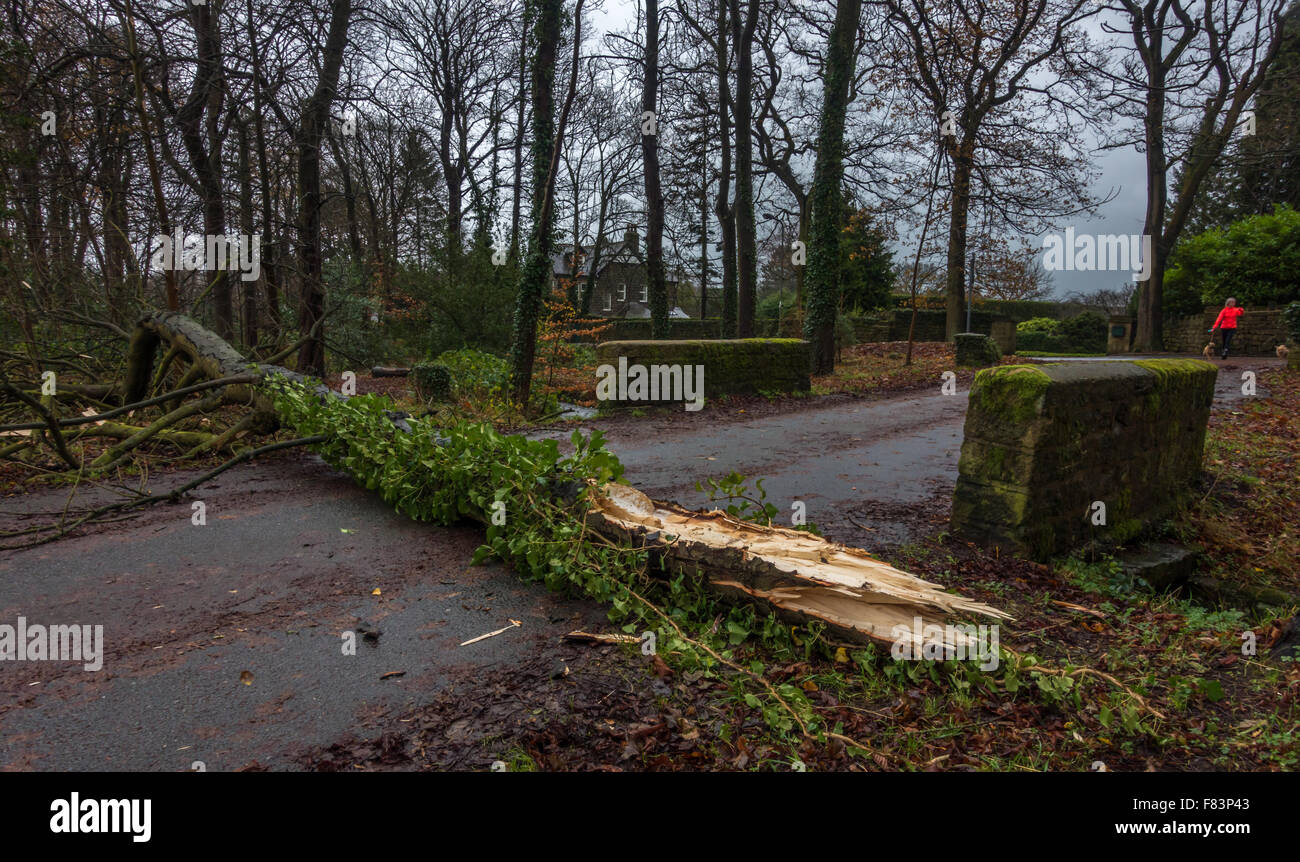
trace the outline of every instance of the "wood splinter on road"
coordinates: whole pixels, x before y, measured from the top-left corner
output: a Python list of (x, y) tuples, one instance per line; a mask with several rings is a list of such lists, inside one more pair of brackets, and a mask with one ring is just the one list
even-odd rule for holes
[[(743, 521), (720, 511), (701, 513), (653, 500), (630, 485), (607, 484), (590, 490), (589, 527), (615, 541), (653, 549), (677, 569), (690, 573), (699, 572), (711, 588), (734, 599), (759, 601), (794, 623), (823, 622), (833, 634), (850, 641), (895, 643), (895, 627), (904, 626), (915, 645), (973, 646), (974, 640), (958, 628), (945, 624), (947, 615), (964, 613), (1009, 620), (1011, 616), (989, 605), (945, 592), (943, 588), (892, 567), (861, 550), (837, 544), (807, 532)], [(922, 631), (915, 631), (917, 617), (923, 622)]]
[(592, 644), (608, 644), (639, 643), (642, 639), (634, 635), (615, 633), (594, 633), (577, 630), (564, 635), (564, 640)]
[(511, 619), (509, 625), (500, 629), (475, 637), (460, 644), (461, 647), (469, 645), (501, 634), (511, 629), (522, 625), (521, 621)]

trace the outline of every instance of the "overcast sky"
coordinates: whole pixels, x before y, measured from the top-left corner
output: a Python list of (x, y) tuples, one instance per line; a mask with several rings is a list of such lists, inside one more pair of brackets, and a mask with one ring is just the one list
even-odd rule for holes
[[(1099, 176), (1093, 191), (1098, 198), (1114, 191), (1114, 199), (1099, 208), (1095, 217), (1088, 219), (1077, 217), (1062, 221), (1058, 226), (1059, 232), (1073, 226), (1078, 234), (1141, 234), (1145, 210), (1145, 165), (1143, 155), (1130, 148), (1097, 152), (1094, 157)], [(1076, 291), (1087, 292), (1102, 288), (1113, 288), (1132, 281), (1130, 273), (1060, 271), (1049, 274), (1053, 281), (1055, 295), (1060, 296)], [(637, 0), (604, 0), (599, 7), (587, 5), (592, 10), (589, 26), (599, 39), (604, 33), (629, 28), (636, 17)], [(1116, 35), (1104, 33), (1101, 17), (1097, 17), (1084, 24), (1088, 33), (1098, 43), (1119, 46)], [(901, 246), (896, 249), (896, 260), (915, 253), (914, 246)], [(1107, 20), (1116, 17), (1117, 13), (1104, 11), (1103, 15)], [(1032, 243), (1038, 248), (1041, 244), (1041, 237)]]

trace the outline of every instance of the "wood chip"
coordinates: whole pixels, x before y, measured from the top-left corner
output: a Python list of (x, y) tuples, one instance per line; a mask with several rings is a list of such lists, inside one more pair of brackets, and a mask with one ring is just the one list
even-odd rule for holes
[(638, 643), (641, 639), (634, 635), (613, 633), (593, 633), (577, 630), (564, 635), (565, 640), (594, 644)]
[(514, 620), (510, 620), (510, 625), (502, 628), (479, 636), (466, 641), (460, 644), (461, 647), (469, 645), (501, 634), (515, 627), (521, 626), (521, 621)]

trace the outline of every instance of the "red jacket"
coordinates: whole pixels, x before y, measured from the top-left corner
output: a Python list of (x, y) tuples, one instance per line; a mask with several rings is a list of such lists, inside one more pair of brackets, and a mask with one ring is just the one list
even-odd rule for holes
[(1239, 317), (1244, 313), (1244, 309), (1237, 306), (1226, 307), (1221, 310), (1212, 328), (1233, 329), (1237, 328), (1237, 322)]

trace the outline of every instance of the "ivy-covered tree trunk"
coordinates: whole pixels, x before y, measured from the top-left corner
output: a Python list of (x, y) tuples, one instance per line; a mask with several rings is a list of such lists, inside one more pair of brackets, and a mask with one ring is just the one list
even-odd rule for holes
[(529, 243), (517, 294), (511, 353), (511, 395), (516, 404), (526, 404), (529, 397), (536, 350), (537, 321), (550, 270), (552, 223), (549, 186), (553, 181), (550, 170), (555, 134), (553, 90), (559, 41), (562, 6), (561, 0), (528, 0), (533, 18), (536, 49), (532, 62), (531, 84), (533, 133), (531, 146), (533, 181)]
[(321, 71), (315, 90), (303, 109), (296, 140), (299, 203), (298, 224), (300, 249), (299, 262), (302, 281), (299, 328), (305, 339), (298, 353), (297, 366), (302, 373), (325, 376), (324, 327), (318, 325), (325, 313), (325, 293), (322, 281), (322, 263), (320, 243), (321, 210), (321, 145), (331, 105), (336, 94), (352, 8), (351, 0), (334, 0)]
[(734, 211), (730, 203), (731, 153), (730, 89), (728, 79), (729, 64), (727, 46), (729, 0), (718, 0), (716, 67), (718, 79), (718, 108), (720, 151), (719, 186), (714, 210), (719, 222), (722, 251), (722, 320), (720, 336), (725, 339), (735, 337), (737, 321), (737, 289), (736, 244)]
[(833, 371), (835, 359), (835, 324), (838, 307), (839, 223), (841, 211), (845, 128), (850, 86), (855, 66), (855, 43), (862, 0), (840, 0), (829, 39), (825, 63), (825, 83), (811, 201), (810, 243), (806, 283), (807, 307), (804, 326), (805, 336), (812, 346), (812, 373), (823, 374)]
[(732, 1), (732, 27), (736, 53), (736, 87), (734, 100), (736, 161), (736, 198), (733, 210), (736, 237), (738, 270), (737, 309), (737, 335), (742, 338), (754, 337), (755, 333), (757, 274), (757, 236), (753, 198), (752, 111), (751, 93), (753, 72), (752, 49), (758, 18), (760, 0), (750, 0), (742, 27), (737, 0)]
[(648, 283), (648, 296), (652, 325), (652, 338), (667, 338), (669, 325), (669, 314), (663, 256), (664, 207), (661, 189), (657, 136), (656, 104), (659, 73), (659, 37), (658, 0), (646, 0), (646, 33), (642, 103), (643, 118), (641, 139), (648, 221), (646, 258)]

